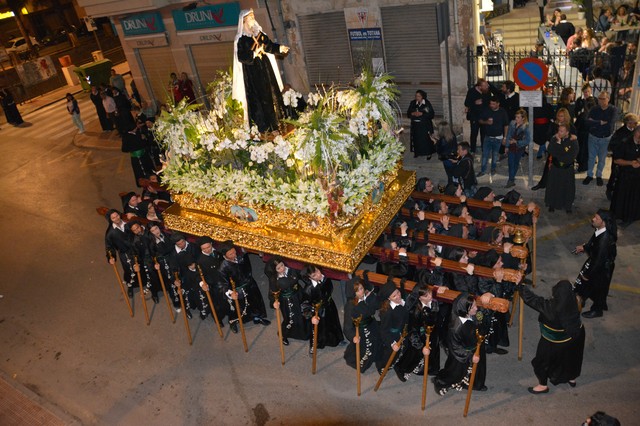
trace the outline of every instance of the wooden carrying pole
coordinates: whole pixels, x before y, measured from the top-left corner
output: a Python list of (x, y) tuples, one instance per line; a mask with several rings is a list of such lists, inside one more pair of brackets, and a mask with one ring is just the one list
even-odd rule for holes
[(362, 318), (362, 314), (359, 317), (352, 320), (355, 327), (355, 337), (358, 342), (355, 346), (356, 350), (356, 362), (357, 384), (357, 395), (360, 396), (361, 394), (361, 367), (360, 338), (359, 328)]
[[(281, 363), (284, 367), (285, 363), (285, 356), (283, 340), (282, 323), (281, 325), (280, 311), (279, 306), (274, 310), (276, 311), (277, 331), (277, 335), (279, 339), (279, 345), (281, 357)], [(280, 291), (273, 291), (272, 293), (274, 300), (280, 303), (279, 299)]]
[(199, 265), (197, 266), (201, 279), (202, 283), (207, 287), (207, 290), (204, 290), (215, 322), (220, 338), (223, 338), (223, 334), (219, 319), (215, 310), (210, 292), (209, 287), (204, 277), (201, 267)]
[[(427, 384), (428, 378), (429, 355), (424, 355), (424, 361), (423, 380), (422, 393), (421, 408), (424, 412), (426, 405)], [(426, 326), (426, 337), (425, 348), (430, 350), (430, 334), (432, 333), (434, 326)]]
[[(476, 374), (477, 370), (477, 363), (473, 362), (472, 370), (469, 382), (467, 395), (465, 405), (463, 416), (467, 417), (472, 392)], [(476, 329), (477, 345), (474, 353), (474, 357), (480, 357), (480, 350), (485, 338), (485, 336), (480, 335)]]
[(140, 270), (140, 265), (138, 262), (137, 256), (134, 256), (134, 267), (135, 265), (137, 270), (136, 272), (139, 284), (141, 298), (145, 314), (146, 320), (147, 325), (150, 325), (150, 320), (147, 307), (146, 300), (144, 296), (144, 290), (141, 277)]
[(512, 306), (510, 315), (508, 323), (508, 326), (511, 327), (513, 322), (513, 318), (514, 318), (518, 303), (518, 301), (520, 296), (517, 288), (517, 286), (513, 296), (512, 302)]
[[(392, 351), (392, 352), (383, 370), (383, 371), (374, 388), (374, 392), (378, 390), (380, 386), (392, 364), (397, 354), (397, 351)], [(403, 341), (407, 334), (407, 330), (406, 325), (397, 344), (400, 350), (402, 345)]]
[(109, 252), (109, 256), (110, 260), (114, 260), (114, 263), (112, 265), (119, 285), (123, 296), (126, 303), (128, 307), (130, 314), (131, 317), (134, 317), (134, 315), (129, 298), (126, 291), (125, 290), (124, 285), (120, 276), (119, 272), (115, 263), (115, 260), (111, 252)]
[[(186, 331), (187, 333), (189, 345), (192, 345), (192, 338), (189, 325), (186, 309), (183, 296), (182, 293), (181, 286), (182, 285), (178, 286), (178, 293), (182, 310), (185, 326)], [(178, 274), (178, 272), (175, 272), (175, 277), (178, 282), (180, 281)]]
[(315, 304), (314, 303), (315, 313), (314, 317), (318, 320), (316, 324), (314, 324), (313, 331), (313, 344), (312, 367), (312, 374), (314, 375), (316, 374), (317, 356), (318, 332), (318, 327), (320, 318), (319, 315), (319, 311), (322, 305), (322, 302), (320, 302)]
[(523, 337), (524, 315), (524, 302), (521, 296), (519, 299), (519, 330), (518, 335), (519, 339), (518, 352), (518, 360), (520, 361), (522, 360), (523, 346)]
[[(158, 276), (160, 281), (162, 290), (165, 298), (170, 315), (173, 324), (174, 322), (175, 324), (175, 318), (169, 297), (166, 288), (166, 287), (161, 269), (157, 269)], [(152, 259), (154, 260), (154, 264), (159, 266), (160, 267), (161, 267), (159, 263), (157, 262), (157, 258), (155, 257)]]
[(234, 301), (237, 314), (237, 317), (242, 338), (244, 350), (246, 352), (248, 352), (248, 347), (245, 332), (242, 316), (242, 313), (240, 309), (240, 305), (236, 290), (236, 285), (233, 279), (230, 278), (230, 284), (234, 293), (236, 293), (236, 297)]

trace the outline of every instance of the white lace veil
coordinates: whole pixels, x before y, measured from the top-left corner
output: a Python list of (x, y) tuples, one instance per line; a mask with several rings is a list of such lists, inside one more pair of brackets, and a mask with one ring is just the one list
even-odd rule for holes
[[(250, 34), (244, 34), (244, 18), (249, 14), (253, 13), (252, 9), (241, 10), (238, 20), (238, 30), (234, 42), (233, 71), (232, 97), (242, 104), (244, 112), (244, 120), (246, 125), (249, 125), (247, 104), (242, 63), (238, 59), (237, 52), (238, 54), (238, 40), (244, 35), (250, 36)], [(282, 90), (283, 85), (275, 56), (272, 54), (268, 53), (266, 54), (269, 59), (280, 90)], [(262, 28), (256, 23), (258, 28), (262, 33)]]

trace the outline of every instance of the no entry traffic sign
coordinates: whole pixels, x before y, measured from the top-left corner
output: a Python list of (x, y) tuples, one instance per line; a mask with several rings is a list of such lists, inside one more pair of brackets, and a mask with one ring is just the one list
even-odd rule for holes
[(522, 90), (536, 90), (544, 86), (547, 80), (548, 73), (548, 69), (545, 63), (539, 59), (535, 58), (526, 58), (519, 61), (515, 66), (513, 73), (514, 80)]

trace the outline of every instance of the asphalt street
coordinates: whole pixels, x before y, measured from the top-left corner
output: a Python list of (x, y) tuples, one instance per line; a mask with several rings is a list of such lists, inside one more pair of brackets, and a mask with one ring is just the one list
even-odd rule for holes
[[(225, 327), (223, 340), (216, 333), (212, 319), (190, 321), (194, 344), (189, 347), (181, 317), (172, 324), (164, 302), (154, 306), (150, 299), (151, 324), (146, 326), (138, 292), (134, 300), (135, 317), (130, 317), (110, 266), (106, 262), (103, 243), (106, 221), (95, 213), (98, 206), (121, 207), (117, 193), (135, 189), (129, 160), (112, 139), (101, 134), (90, 106), (82, 110), (88, 131), (84, 136), (68, 130), (71, 122), (61, 103), (25, 116), (27, 127), (0, 129), (0, 155), (4, 165), (0, 171), (1, 272), (0, 289), (0, 377), (10, 388), (47, 408), (66, 424), (170, 425), (411, 424), (449, 425), (455, 422), (479, 425), (577, 425), (598, 409), (618, 417), (624, 425), (638, 424), (640, 369), (640, 286), (637, 279), (640, 229), (638, 222), (619, 232), (618, 257), (607, 311), (601, 319), (584, 320), (587, 335), (583, 369), (576, 388), (563, 385), (551, 388), (550, 394), (534, 396), (526, 388), (537, 384), (530, 364), (539, 336), (536, 313), (526, 307), (522, 361), (517, 360), (518, 321), (511, 327), (509, 354), (488, 356), (487, 392), (474, 392), (468, 417), (462, 417), (466, 394), (453, 392), (439, 397), (429, 384), (426, 412), (420, 411), (421, 377), (413, 377), (403, 384), (391, 373), (376, 393), (372, 390), (379, 376), (372, 369), (362, 376), (362, 396), (356, 396), (356, 373), (343, 362), (343, 347), (320, 350), (317, 375), (312, 375), (307, 343), (294, 341), (286, 349), (286, 365), (281, 365), (275, 324), (247, 326), (249, 353), (243, 353), (241, 338)], [(574, 213), (548, 213), (543, 207), (538, 227), (536, 292), (549, 296), (551, 286), (563, 278), (574, 279), (585, 257), (571, 255), (572, 248), (590, 237), (589, 217), (599, 208), (607, 206), (603, 187), (578, 185)], [(447, 179), (438, 160), (414, 159), (411, 153), (405, 153), (405, 167), (439, 182)], [(525, 187), (524, 169), (516, 181), (525, 198), (542, 204), (544, 192), (532, 192)], [(505, 192), (507, 161), (500, 165), (492, 183), (497, 193)], [(255, 275), (265, 297), (267, 286), (260, 257), (252, 256)], [(333, 296), (340, 310), (344, 304), (339, 284)], [(543, 164), (537, 160), (535, 172), (539, 175)]]

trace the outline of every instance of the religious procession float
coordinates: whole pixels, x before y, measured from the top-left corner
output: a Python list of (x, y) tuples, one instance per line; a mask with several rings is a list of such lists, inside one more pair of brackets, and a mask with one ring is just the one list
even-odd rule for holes
[[(260, 133), (256, 126), (247, 126), (242, 105), (232, 95), (233, 82), (230, 73), (222, 73), (209, 85), (212, 109), (204, 111), (183, 101), (159, 119), (154, 130), (168, 152), (162, 180), (171, 190), (176, 201), (164, 214), (166, 224), (169, 228), (197, 235), (208, 235), (218, 241), (230, 239), (237, 245), (259, 252), (273, 254), (346, 272), (353, 271), (412, 191), (415, 184), (415, 173), (402, 169), (403, 146), (398, 135), (398, 112), (395, 101), (397, 92), (389, 75), (363, 72), (350, 87), (333, 86), (308, 95), (308, 108), (295, 119), (285, 121), (280, 131)], [(284, 96), (285, 105), (295, 108), (299, 94), (290, 89)]]

